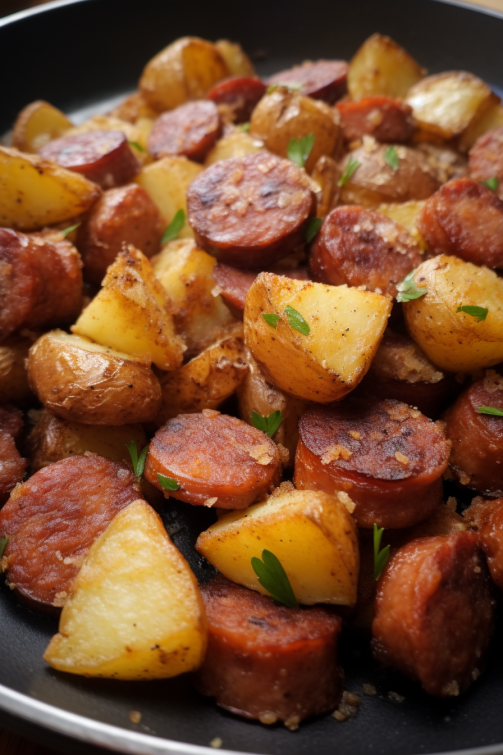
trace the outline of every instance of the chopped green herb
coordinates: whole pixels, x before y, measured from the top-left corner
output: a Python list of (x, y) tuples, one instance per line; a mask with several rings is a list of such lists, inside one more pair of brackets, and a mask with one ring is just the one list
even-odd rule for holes
[(176, 238), (178, 234), (182, 229), (185, 223), (185, 212), (183, 209), (179, 209), (176, 213), (173, 219), (165, 231), (161, 239), (161, 244), (164, 244)]
[(400, 161), (398, 154), (394, 146), (389, 146), (384, 153), (384, 157), (388, 165), (394, 170), (398, 170)]
[(486, 406), (479, 406), (481, 407), (477, 407), (477, 412), (483, 414), (494, 416), (503, 417), (503, 411), (494, 407)]
[(253, 424), (255, 428), (264, 432), (271, 438), (278, 428), (283, 420), (281, 411), (277, 410), (266, 417), (254, 411), (253, 411), (251, 416)]
[(484, 185), (490, 189), (491, 190), (495, 192), (498, 190), (499, 185), (499, 181), (498, 177), (495, 176), (487, 180), (479, 182)]
[(267, 313), (262, 313), (262, 317), (268, 325), (269, 325), (275, 329), (277, 328), (277, 325), (280, 319), (280, 315)]
[(133, 468), (134, 473), (137, 478), (141, 477), (143, 473), (145, 465), (146, 457), (148, 450), (148, 445), (144, 447), (139, 456), (138, 456), (136, 443), (135, 441), (131, 441), (125, 444), (129, 451), (131, 457)]
[(256, 557), (251, 557), (251, 565), (257, 576), (260, 585), (271, 594), (274, 600), (292, 608), (298, 608), (299, 606), (287, 575), (279, 559), (271, 552), (264, 549), (262, 552), (262, 560)]
[(301, 168), (303, 168), (311, 152), (314, 145), (315, 137), (314, 133), (311, 133), (299, 139), (292, 138), (289, 142), (287, 153), (289, 159)]
[(133, 147), (140, 152), (144, 153), (146, 152), (145, 148), (140, 145), (137, 141), (128, 141), (129, 145)]
[(164, 489), (174, 491), (179, 489), (179, 485), (176, 480), (165, 476), (161, 474), (157, 475), (159, 483)]
[(65, 237), (78, 228), (81, 224), (81, 222), (78, 223), (65, 229), (60, 231), (64, 238)]
[(406, 302), (420, 298), (427, 293), (427, 287), (421, 288), (417, 287), (414, 278), (415, 270), (414, 270), (406, 276), (404, 280), (397, 285), (398, 294), (396, 298), (398, 302)]
[(388, 545), (380, 551), (381, 539), (385, 528), (377, 528), (377, 526), (374, 522), (373, 531), (374, 559), (374, 576), (376, 580), (378, 580), (387, 562), (389, 555), (390, 545)]
[(305, 239), (307, 243), (311, 242), (317, 234), (321, 227), (322, 223), (322, 218), (318, 217), (313, 217), (308, 223), (306, 227), (305, 234)]
[(458, 307), (457, 312), (463, 312), (473, 317), (477, 318), (478, 322), (482, 321), (486, 319), (489, 309), (477, 306), (466, 305)]
[(299, 332), (304, 335), (308, 335), (310, 332), (310, 327), (309, 325), (300, 313), (289, 305), (287, 305), (284, 310), (288, 320), (289, 325), (295, 330)]
[(273, 85), (269, 85), (266, 90), (266, 94), (270, 94), (274, 92), (275, 90), (279, 88), (279, 84), (271, 84)]
[(297, 91), (302, 88), (302, 84), (276, 83), (267, 87), (266, 94), (270, 94), (280, 87), (286, 88), (292, 91)]
[(6, 536), (6, 537), (0, 540), (0, 560), (3, 556), (3, 554), (6, 546), (9, 540), (9, 536)]
[(349, 180), (361, 164), (359, 161), (352, 157), (351, 157), (348, 162), (346, 166), (342, 176), (338, 183), (338, 186), (341, 187)]
[(250, 129), (250, 125), (249, 121), (238, 126), (238, 129), (243, 132), (248, 132)]

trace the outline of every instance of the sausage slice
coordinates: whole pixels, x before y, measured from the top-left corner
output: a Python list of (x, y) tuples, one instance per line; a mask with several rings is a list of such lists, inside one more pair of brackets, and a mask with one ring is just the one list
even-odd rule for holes
[(347, 62), (339, 60), (321, 60), (314, 62), (306, 62), (302, 64), (275, 74), (268, 79), (269, 86), (277, 84), (297, 89), (303, 95), (323, 100), (329, 104), (333, 104), (347, 93), (347, 76), (348, 66)]
[(249, 719), (257, 719), (268, 725), (282, 720), (290, 728), (296, 728), (301, 720), (333, 710), (337, 706), (340, 696), (340, 677), (337, 665), (337, 642), (342, 623), (340, 617), (327, 608), (292, 609), (276, 604), (274, 600), (219, 577), (201, 587), (208, 623), (208, 648), (205, 660), (196, 677), (196, 685), (203, 694), (214, 697), (220, 707)]
[(206, 154), (218, 138), (221, 128), (220, 118), (217, 106), (209, 99), (189, 102), (161, 115), (155, 122), (148, 139), (148, 150), (156, 159), (168, 156), (185, 156), (193, 160), (203, 160)]
[(27, 466), (27, 460), (22, 458), (15, 444), (15, 440), (20, 434), (23, 428), (23, 424), (22, 413), (13, 406), (7, 404), (0, 407), (0, 506), (6, 502), (12, 489), (23, 479)]
[(499, 184), (498, 188), (500, 197), (503, 197), (503, 125), (483, 135), (476, 141), (469, 154), (469, 167), (470, 175), (478, 181), (485, 181), (492, 178), (497, 178)]
[(481, 546), (485, 554), (492, 579), (499, 588), (503, 590), (503, 497), (496, 500), (485, 500), (478, 496), (463, 513), (463, 517), (469, 526), (475, 529), (479, 537)]
[(374, 524), (387, 528), (401, 528), (410, 526), (428, 518), (442, 500), (442, 475), (447, 467), (449, 447), (441, 430), (418, 411), (398, 401), (367, 402), (357, 399), (351, 399), (330, 408), (324, 407), (309, 409), (302, 417), (299, 424), (299, 441), (296, 452), (294, 482), (297, 488), (322, 490), (330, 494), (345, 491), (356, 506), (353, 515), (359, 527), (372, 528)]
[(243, 123), (249, 121), (252, 112), (258, 102), (266, 92), (266, 86), (260, 79), (252, 77), (244, 77), (236, 76), (224, 80), (216, 84), (208, 94), (207, 97), (218, 105), (224, 106), (231, 116), (234, 123)]
[[(253, 271), (245, 270), (229, 266), (222, 263), (217, 263), (213, 272), (216, 283), (223, 298), (237, 309), (243, 311), (245, 306), (246, 295), (258, 274), (258, 271)], [(277, 268), (270, 271), (292, 279), (303, 280), (310, 280), (309, 272), (303, 267), (293, 269)]]
[(362, 139), (363, 135), (370, 135), (381, 142), (407, 142), (412, 136), (415, 128), (412, 116), (412, 108), (400, 100), (385, 96), (370, 96), (357, 101), (348, 100), (340, 102), (336, 106), (341, 118), (341, 126), (344, 138), (350, 142)]

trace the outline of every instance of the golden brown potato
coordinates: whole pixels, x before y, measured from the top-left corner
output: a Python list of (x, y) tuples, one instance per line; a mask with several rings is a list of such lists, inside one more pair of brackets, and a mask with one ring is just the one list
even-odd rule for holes
[(181, 363), (185, 347), (180, 337), (176, 335), (169, 301), (162, 286), (155, 276), (149, 260), (132, 245), (119, 254), (113, 264), (109, 266), (102, 288), (82, 313), (71, 331), (76, 334), (135, 357), (142, 357), (164, 370), (176, 369)]
[(50, 140), (61, 137), (73, 124), (62, 112), (47, 102), (39, 100), (26, 106), (19, 114), (14, 125), (12, 135), (12, 146), (24, 152), (35, 153)]
[(458, 144), (458, 148), (463, 152), (467, 152), (475, 143), (480, 136), (499, 127), (503, 126), (503, 106), (499, 103), (492, 105), (479, 116), (474, 119), (460, 138)]
[(207, 167), (220, 160), (229, 159), (235, 157), (242, 157), (249, 154), (253, 154), (266, 151), (263, 142), (259, 139), (255, 138), (248, 133), (236, 129), (219, 139), (206, 156), (204, 164)]
[(196, 37), (182, 37), (165, 48), (147, 63), (139, 82), (139, 89), (145, 100), (150, 106), (159, 112), (172, 109), (190, 100), (203, 98), (212, 86), (230, 74), (221, 51), (212, 43)]
[(378, 212), (390, 218), (407, 229), (416, 242), (419, 246), (421, 253), (427, 249), (427, 243), (417, 228), (417, 220), (425, 204), (426, 200), (420, 200), (418, 201), (411, 201), (400, 203), (381, 204), (377, 207)]
[(29, 351), (28, 370), (30, 385), (42, 403), (55, 414), (70, 421), (99, 425), (121, 425), (154, 421), (161, 404), (161, 390), (158, 380), (152, 371), (148, 360), (132, 357), (59, 330), (55, 330), (44, 335), (36, 341)]
[(315, 100), (283, 87), (279, 87), (261, 99), (253, 111), (250, 123), (250, 135), (262, 140), (267, 149), (281, 157), (288, 158), (288, 149), (291, 138), (298, 139), (314, 133), (314, 144), (305, 165), (306, 170), (310, 173), (319, 158), (323, 155), (331, 156), (336, 153), (340, 143), (341, 135), (338, 112), (320, 100)]
[(65, 169), (55, 163), (15, 149), (0, 146), (0, 226), (10, 227), (25, 231), (37, 230), (45, 226), (62, 222), (73, 218), (89, 209), (101, 194), (100, 188), (77, 173)]
[[(441, 255), (424, 262), (414, 271), (413, 280), (419, 290), (426, 289), (426, 294), (416, 299), (403, 303), (403, 308), (407, 327), (411, 336), (434, 364), (449, 372), (467, 372), (494, 365), (503, 360), (503, 280), (486, 267), (479, 267), (453, 256)], [(487, 316), (482, 320), (457, 308), (471, 306), (487, 309)]]
[(160, 518), (145, 501), (138, 500), (126, 507), (114, 518), (105, 531), (92, 546), (74, 583), (61, 615), (58, 634), (53, 637), (44, 655), (45, 661), (58, 670), (88, 676), (122, 679), (145, 679), (166, 678), (197, 669), (202, 662), (206, 647), (207, 635), (204, 605), (194, 576), (188, 564), (168, 536)]
[(219, 40), (214, 44), (224, 59), (230, 75), (235, 76), (255, 76), (255, 70), (251, 61), (242, 48), (238, 43), (233, 43), (227, 40)]
[(79, 422), (72, 422), (57, 416), (45, 408), (38, 413), (38, 419), (29, 436), (28, 441), (30, 452), (30, 463), (31, 471), (35, 472), (48, 465), (71, 456), (93, 453), (115, 461), (123, 461), (130, 464), (131, 457), (125, 443), (133, 441), (142, 449), (146, 444), (147, 438), (141, 425), (106, 426), (100, 425), (86, 425)]
[(380, 34), (374, 34), (364, 42), (350, 62), (348, 73), (348, 91), (351, 98), (355, 100), (374, 95), (384, 95), (394, 98), (404, 98), (410, 88), (426, 75), (426, 71), (401, 47), (388, 37)]
[(260, 558), (264, 549), (269, 550), (278, 558), (284, 568), (298, 602), (309, 605), (324, 603), (343, 605), (355, 605), (359, 566), (359, 554), (357, 528), (345, 505), (336, 497), (317, 491), (293, 489), (292, 483), (285, 483), (264, 501), (241, 511), (231, 511), (200, 535), (196, 544), (196, 549), (225, 576), (237, 583), (265, 594), (269, 594), (259, 582), (250, 562), (252, 557)]
[[(261, 273), (250, 288), (246, 300), (244, 318), (246, 343), (268, 380), (281, 389), (298, 398), (324, 403), (340, 399), (356, 387), (367, 371), (380, 343), (391, 309), (391, 301), (383, 295), (344, 286), (334, 286), (291, 279), (269, 273)], [(300, 325), (304, 332), (300, 332), (290, 324), (299, 320), (292, 310), (301, 315), (308, 326)], [(263, 318), (264, 313), (278, 316), (277, 327), (268, 324)]]
[(34, 398), (29, 385), (25, 362), (28, 356), (28, 351), (36, 337), (15, 335), (4, 341), (0, 346), (0, 403), (24, 404)]
[(141, 93), (138, 91), (128, 97), (106, 115), (110, 117), (116, 118), (122, 121), (126, 121), (132, 124), (136, 124), (141, 119), (147, 118), (153, 120), (158, 116), (158, 112), (148, 104)]
[(319, 158), (315, 165), (311, 175), (312, 179), (317, 183), (320, 188), (320, 194), (318, 198), (317, 217), (325, 217), (338, 203), (340, 195), (339, 181), (341, 177), (341, 172), (336, 162), (330, 157), (325, 155)]

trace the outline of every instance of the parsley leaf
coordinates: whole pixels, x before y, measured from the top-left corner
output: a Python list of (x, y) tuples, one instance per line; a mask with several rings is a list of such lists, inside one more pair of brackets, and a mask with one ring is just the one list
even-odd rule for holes
[(299, 606), (287, 575), (278, 558), (271, 552), (264, 549), (262, 552), (262, 560), (256, 557), (251, 557), (251, 565), (257, 576), (260, 585), (270, 593), (274, 600), (292, 608), (298, 608)]
[(0, 560), (3, 556), (3, 554), (9, 540), (9, 536), (6, 536), (6, 537), (0, 540)]
[(157, 474), (158, 481), (162, 488), (173, 491), (178, 490), (180, 486), (176, 480), (165, 476), (161, 474)]
[(146, 152), (145, 148), (140, 145), (137, 141), (128, 141), (128, 144), (133, 147), (140, 152), (144, 153)]
[(478, 322), (482, 321), (486, 319), (489, 309), (477, 306), (465, 305), (457, 308), (456, 312), (463, 312), (476, 318)]
[(292, 138), (289, 142), (287, 153), (289, 159), (301, 168), (304, 166), (311, 152), (314, 145), (315, 137), (314, 133), (311, 133), (299, 139)]
[(129, 451), (131, 457), (133, 468), (134, 473), (137, 478), (141, 477), (144, 471), (146, 456), (147, 455), (149, 446), (148, 445), (144, 447), (139, 456), (138, 456), (136, 443), (135, 441), (131, 441), (125, 444)]
[(277, 325), (280, 319), (280, 315), (267, 313), (262, 313), (262, 317), (268, 325), (269, 325), (275, 329), (277, 328)]
[(376, 524), (374, 522), (373, 529), (374, 561), (374, 576), (376, 580), (378, 580), (386, 564), (389, 557), (390, 545), (388, 545), (380, 551), (380, 547), (383, 531), (384, 533), (384, 528), (378, 529)]
[(322, 218), (318, 217), (313, 217), (307, 224), (304, 236), (307, 243), (311, 242), (320, 230), (322, 223)]
[(185, 223), (185, 212), (183, 209), (179, 209), (165, 231), (161, 239), (161, 243), (162, 245), (176, 238), (178, 234), (182, 229)]
[(269, 416), (264, 416), (254, 411), (253, 411), (251, 416), (253, 424), (255, 428), (264, 432), (271, 438), (278, 428), (283, 420), (282, 414), (280, 410), (272, 412)]
[(384, 153), (384, 158), (389, 166), (394, 170), (398, 170), (400, 161), (398, 154), (394, 146), (389, 146)]
[(481, 407), (477, 407), (476, 411), (479, 413), (493, 416), (502, 417), (503, 417), (503, 411), (494, 407), (486, 406), (479, 406)]
[(289, 305), (287, 305), (284, 310), (288, 320), (289, 325), (295, 330), (299, 332), (304, 335), (308, 335), (310, 332), (310, 327), (309, 325), (300, 313)]
[(279, 88), (280, 85), (278, 84), (271, 84), (273, 85), (269, 85), (266, 90), (266, 94), (270, 94), (274, 92), (275, 90)]
[(484, 181), (480, 181), (481, 184), (484, 185), (494, 192), (496, 192), (499, 186), (499, 181), (498, 177), (494, 176), (494, 177), (488, 179)]
[(417, 287), (414, 278), (415, 270), (412, 270), (405, 278), (404, 280), (397, 285), (398, 294), (396, 298), (398, 302), (406, 302), (420, 298), (427, 293), (427, 287), (421, 288)]
[(361, 164), (360, 162), (353, 157), (351, 157), (348, 162), (346, 166), (342, 176), (338, 183), (338, 187), (343, 187), (345, 183), (349, 180)]
[(60, 232), (64, 238), (65, 237), (78, 228), (81, 224), (81, 222), (78, 223), (65, 229), (60, 231)]
[(250, 129), (250, 125), (249, 121), (238, 126), (238, 129), (243, 132), (248, 132)]

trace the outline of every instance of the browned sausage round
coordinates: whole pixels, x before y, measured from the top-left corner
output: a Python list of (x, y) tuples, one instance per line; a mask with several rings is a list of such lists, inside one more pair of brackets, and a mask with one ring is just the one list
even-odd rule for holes
[(302, 417), (299, 424), (299, 441), (296, 452), (294, 482), (297, 488), (322, 490), (330, 494), (342, 491), (347, 493), (356, 506), (353, 515), (359, 527), (372, 528), (374, 524), (387, 528), (401, 528), (410, 526), (428, 518), (442, 499), (442, 475), (447, 467), (449, 448), (442, 432), (436, 425), (417, 410), (397, 401), (387, 400), (375, 403), (356, 399), (350, 399), (331, 408), (323, 407), (310, 409)]
[(451, 471), (460, 483), (490, 498), (497, 498), (503, 496), (503, 418), (479, 413), (477, 409), (484, 406), (493, 407), (503, 412), (503, 379), (495, 370), (488, 370), (485, 377), (475, 382), (466, 390), (459, 397), (444, 415), (446, 436), (452, 444), (449, 466)]
[(102, 197), (92, 208), (78, 231), (76, 245), (82, 256), (84, 267), (84, 275), (87, 281), (96, 285), (100, 285), (108, 267), (122, 249), (123, 243), (131, 244), (141, 251), (149, 258), (159, 250), (160, 240), (166, 227), (166, 223), (157, 207), (144, 188), (136, 184), (130, 184), (125, 186), (109, 190)]
[(18, 438), (23, 428), (23, 423), (22, 412), (14, 406), (10, 404), (5, 404), (0, 406), (0, 430), (6, 432), (11, 435), (14, 439)]
[(455, 696), (466, 689), (477, 676), (493, 629), (494, 602), (491, 595), (487, 569), (479, 547), (478, 537), (475, 533), (467, 531), (445, 536), (420, 538), (401, 548), (391, 559), (379, 583), (375, 607), (376, 614), (372, 627), (374, 656), (384, 664), (419, 680), (426, 693), (442, 697)]
[(422, 260), (417, 244), (407, 230), (399, 225), (393, 220), (377, 212), (359, 206), (337, 207), (331, 211), (324, 221), (312, 247), (310, 262), (310, 268), (315, 280), (332, 285), (366, 286), (370, 290), (379, 292), (395, 298), (397, 293), (396, 284), (403, 280), (409, 272), (418, 266)]
[(81, 260), (74, 246), (58, 233), (25, 234), (1, 227), (0, 232), (0, 341), (21, 328), (30, 328), (39, 329), (74, 321), (80, 311), (82, 300), (82, 283)]
[(23, 479), (27, 466), (27, 460), (22, 458), (16, 446), (13, 436), (6, 431), (0, 429), (0, 506), (2, 506), (8, 499), (10, 493), (17, 483)]
[(114, 131), (95, 130), (87, 133), (64, 137), (53, 140), (40, 149), (39, 154), (44, 158), (52, 160), (66, 168), (77, 172), (106, 189), (128, 183), (140, 170), (140, 164), (130, 148), (124, 132)]
[(321, 60), (316, 62), (306, 62), (300, 65), (273, 75), (269, 78), (267, 83), (271, 86), (276, 84), (288, 86), (297, 89), (303, 95), (322, 100), (332, 105), (347, 92), (347, 75), (348, 65), (345, 61), (337, 60)]
[(464, 511), (463, 515), (468, 525), (476, 530), (480, 540), (481, 545), (486, 557), (491, 577), (498, 587), (503, 590), (503, 497), (496, 500), (485, 500), (477, 496), (472, 502), (469, 508)]
[(304, 238), (305, 221), (314, 215), (316, 203), (310, 180), (305, 172), (288, 160), (284, 160), (272, 154), (256, 154), (238, 158), (233, 158), (215, 163), (196, 177), (189, 188), (187, 195), (189, 221), (194, 231), (197, 244), (224, 263), (246, 268), (261, 268), (273, 264), (289, 254)]
[(203, 694), (214, 697), (220, 707), (247, 718), (270, 724), (280, 721), (295, 729), (301, 720), (333, 710), (337, 706), (340, 696), (340, 677), (337, 665), (337, 643), (342, 621), (339, 616), (326, 607), (294, 609), (278, 605), (273, 600), (219, 576), (201, 587), (208, 621), (208, 648), (205, 660), (197, 675), (196, 682), (198, 688)]
[[(244, 270), (226, 265), (218, 262), (214, 269), (214, 277), (217, 285), (223, 298), (238, 310), (244, 311), (246, 296), (259, 271), (252, 271)], [(293, 269), (277, 268), (270, 271), (290, 278), (300, 280), (310, 280), (309, 272), (303, 267)]]
[(485, 181), (494, 178), (498, 178), (498, 193), (503, 199), (503, 126), (502, 126), (483, 135), (476, 141), (469, 154), (469, 170), (472, 177), (479, 181)]
[(414, 131), (414, 123), (412, 117), (412, 108), (400, 100), (385, 96), (370, 96), (357, 101), (342, 101), (336, 105), (341, 118), (341, 125), (344, 137), (349, 142), (361, 139), (364, 135), (371, 135), (381, 142), (406, 142), (411, 138)]
[(10, 536), (4, 554), (3, 566), (7, 571), (10, 584), (14, 585), (19, 595), (37, 607), (59, 607), (63, 605), (70, 586), (94, 540), (104, 531), (117, 512), (133, 501), (142, 497), (139, 487), (131, 471), (122, 465), (99, 456), (75, 456), (52, 464), (40, 470), (27, 481), (17, 487), (0, 513), (0, 537)]
[(251, 77), (242, 77), (236, 76), (224, 80), (216, 84), (214, 88), (208, 93), (207, 97), (218, 105), (224, 105), (230, 112), (232, 119), (235, 123), (243, 123), (249, 121), (252, 111), (258, 102), (266, 92), (266, 86), (260, 79)]
[(263, 498), (280, 482), (281, 466), (277, 445), (263, 433), (239, 419), (206, 409), (200, 414), (181, 415), (169, 421), (159, 429), (150, 444), (145, 470), (145, 478), (159, 489), (164, 490), (158, 479), (159, 474), (176, 481), (179, 489), (164, 491), (176, 498), (195, 505), (205, 505), (231, 509), (242, 509)]
[(457, 256), (474, 264), (497, 268), (503, 267), (503, 203), (493, 191), (473, 179), (462, 178), (445, 183), (434, 195), (429, 198), (422, 210), (417, 223), (418, 229), (436, 254), (444, 253)]
[(202, 160), (218, 138), (221, 128), (220, 118), (217, 106), (209, 99), (189, 102), (161, 115), (155, 122), (149, 136), (148, 143), (148, 150), (156, 159), (168, 156), (185, 156), (193, 160)]

